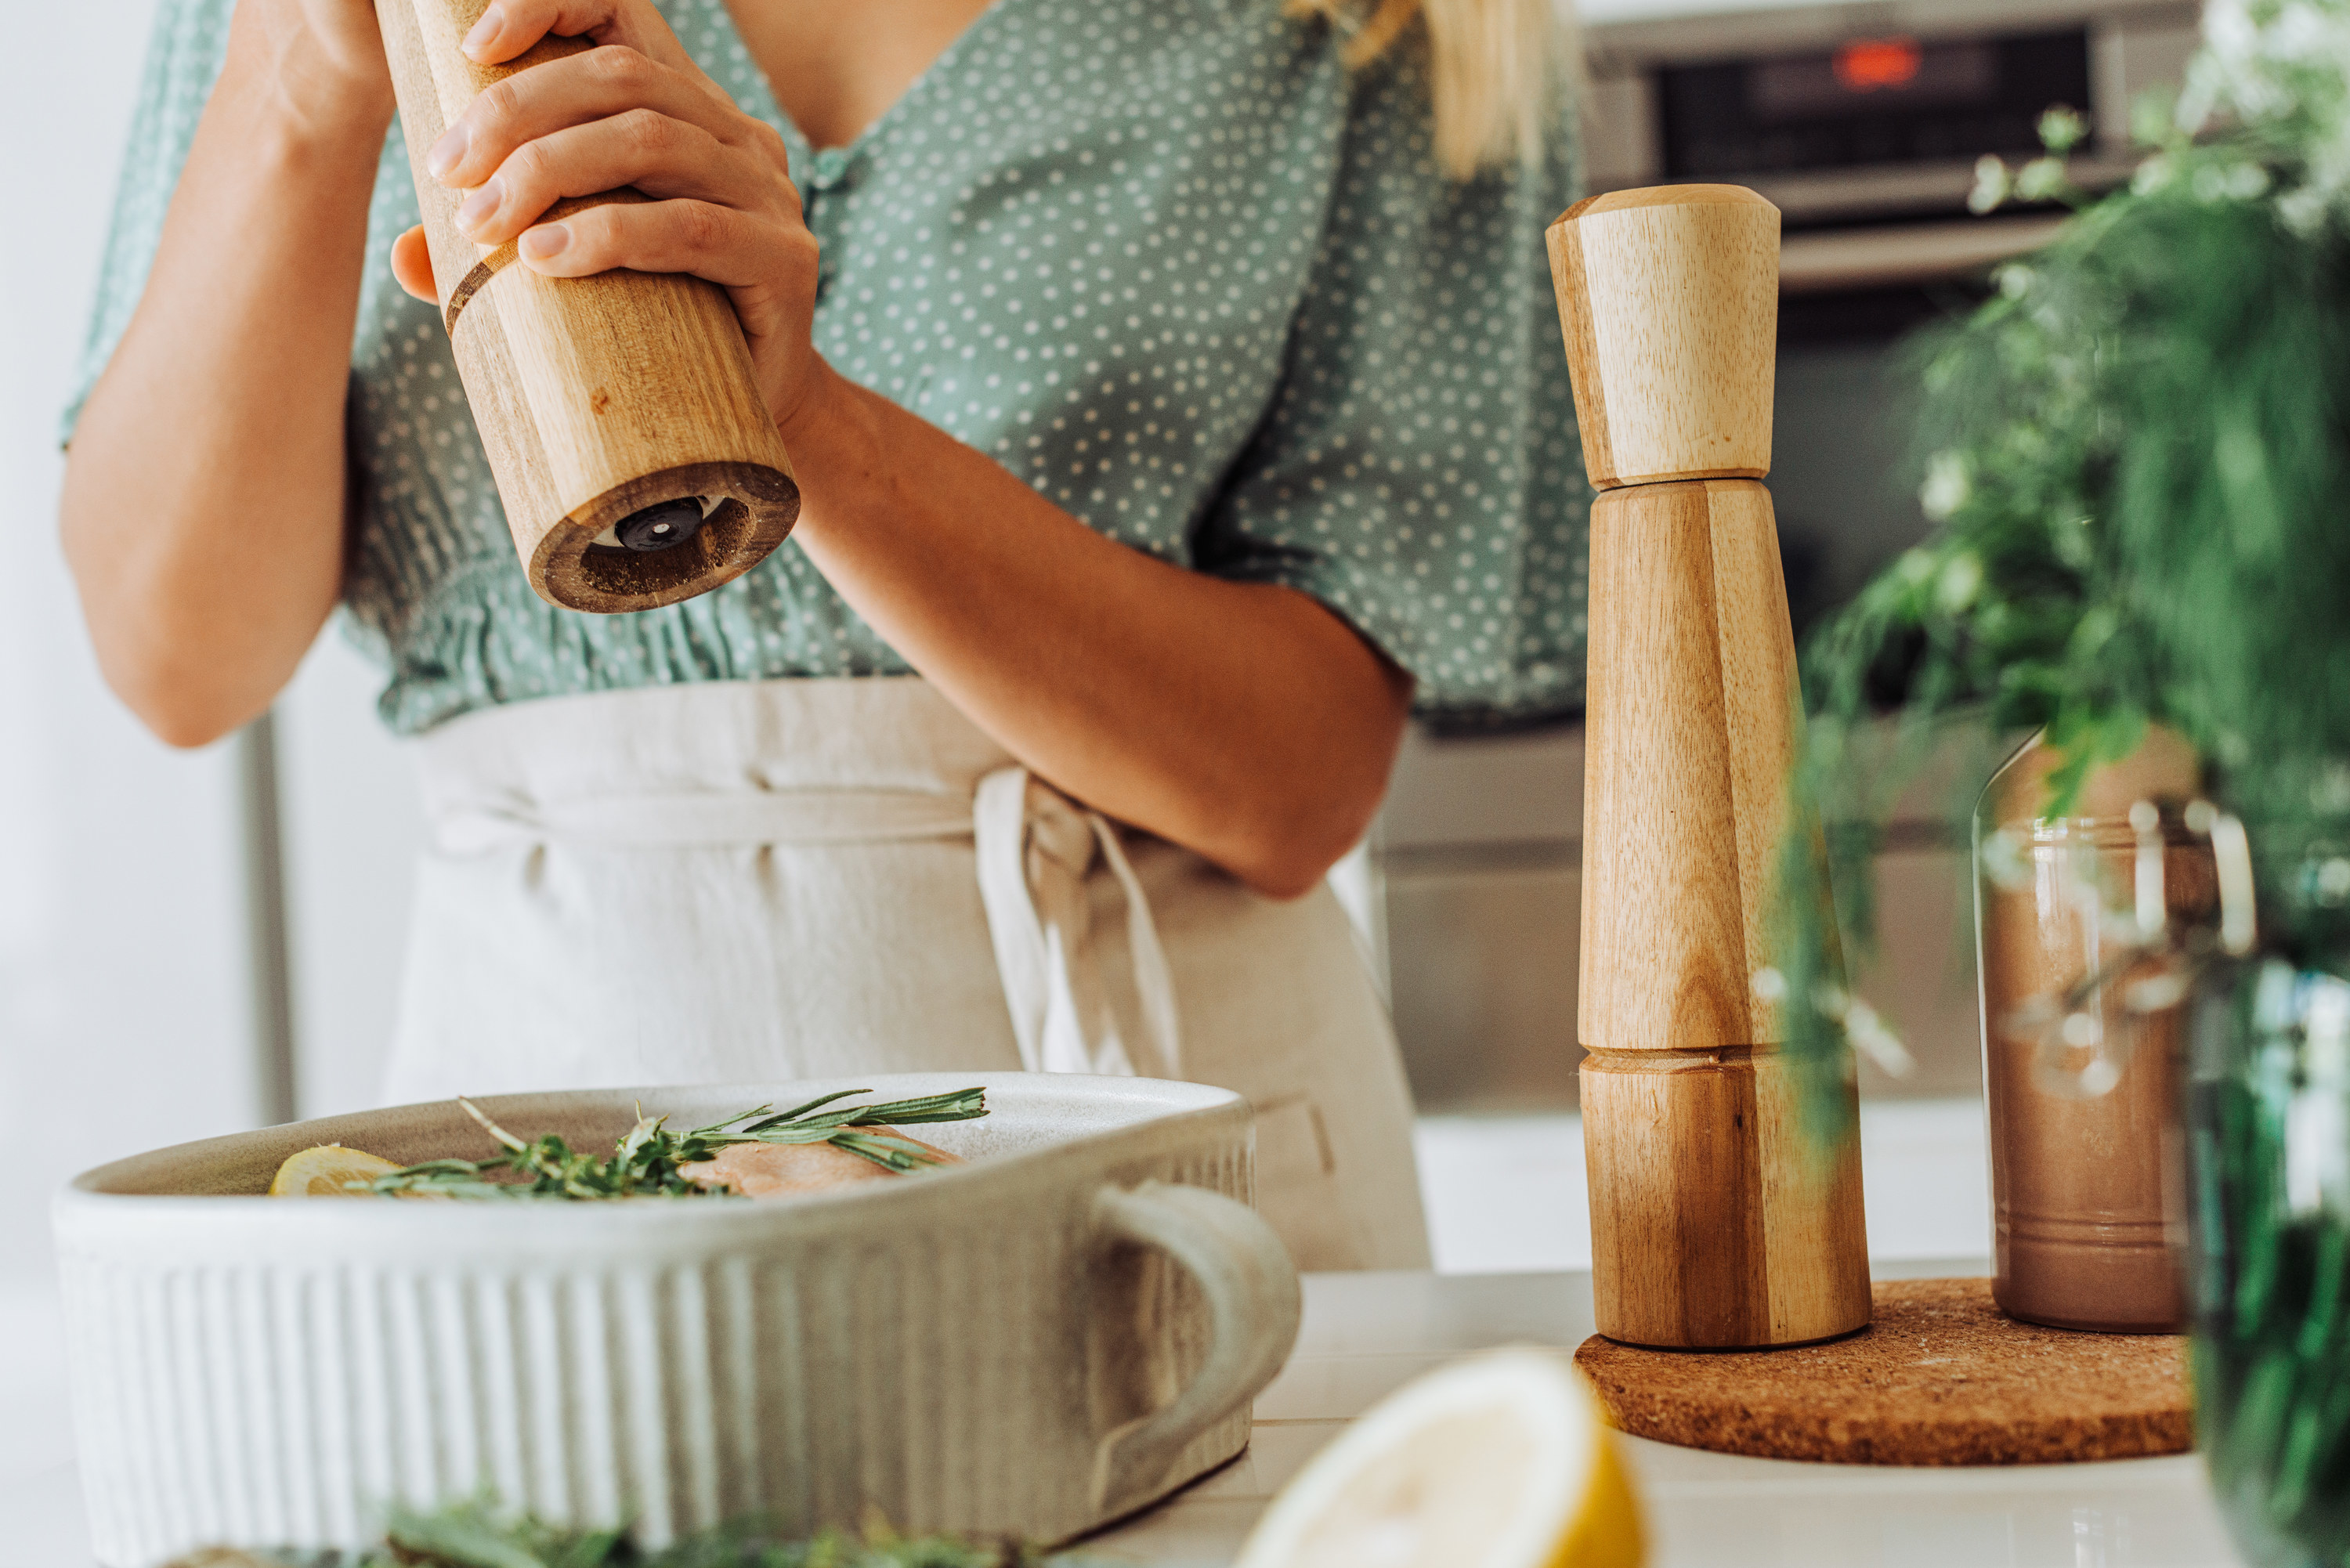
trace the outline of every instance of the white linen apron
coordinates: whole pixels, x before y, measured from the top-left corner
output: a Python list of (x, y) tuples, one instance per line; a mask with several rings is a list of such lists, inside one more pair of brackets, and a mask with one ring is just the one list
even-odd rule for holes
[(963, 1069), (1139, 1074), (1226, 1085), (1258, 1110), (1259, 1205), (1305, 1269), (1426, 1267), (1428, 1256), (1410, 1138), (1410, 1100), (1388, 1021), (1340, 907), (1326, 885), (1292, 903), (1263, 899), (1188, 850), (1108, 823), (1036, 780), (921, 679), (862, 678), (704, 683), (525, 701), (461, 717), (417, 742), (432, 840), (422, 864), (386, 1094), (395, 1101), (504, 1092)]

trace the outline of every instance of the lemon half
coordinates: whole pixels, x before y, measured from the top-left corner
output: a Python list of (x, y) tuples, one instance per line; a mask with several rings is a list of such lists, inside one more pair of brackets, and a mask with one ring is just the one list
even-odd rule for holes
[(327, 1144), (305, 1149), (288, 1158), (280, 1167), (268, 1189), (271, 1197), (363, 1197), (370, 1194), (350, 1189), (348, 1183), (369, 1183), (384, 1174), (402, 1168), (392, 1162), (359, 1149)]
[(1596, 1398), (1562, 1355), (1523, 1348), (1497, 1352), (1451, 1364), (1410, 1383), (1378, 1404), (1312, 1459), (1275, 1499), (1243, 1548), (1234, 1568), (1635, 1568), (1642, 1555), (1638, 1510)]

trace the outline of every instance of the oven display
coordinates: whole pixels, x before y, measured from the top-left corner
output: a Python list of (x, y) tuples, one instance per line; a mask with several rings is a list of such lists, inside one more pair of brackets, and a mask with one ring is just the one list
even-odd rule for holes
[(1970, 161), (1983, 154), (2037, 151), (2036, 122), (2045, 109), (2061, 104), (2085, 111), (2090, 100), (2088, 40), (2085, 29), (2039, 35), (1942, 41), (1891, 36), (1856, 37), (1831, 52), (1663, 68), (1658, 79), (1666, 172), (1680, 179), (1873, 165)]

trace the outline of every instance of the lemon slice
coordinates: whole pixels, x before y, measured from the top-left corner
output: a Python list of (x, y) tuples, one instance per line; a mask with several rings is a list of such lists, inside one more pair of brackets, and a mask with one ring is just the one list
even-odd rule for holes
[(401, 1167), (363, 1150), (326, 1144), (297, 1152), (283, 1162), (269, 1188), (270, 1197), (362, 1197), (369, 1194), (352, 1191), (346, 1183), (366, 1183)]
[(1633, 1568), (1642, 1558), (1638, 1509), (1595, 1397), (1564, 1355), (1525, 1349), (1502, 1351), (1451, 1364), (1412, 1382), (1380, 1402), (1308, 1463), (1277, 1496), (1245, 1545), (1234, 1568)]

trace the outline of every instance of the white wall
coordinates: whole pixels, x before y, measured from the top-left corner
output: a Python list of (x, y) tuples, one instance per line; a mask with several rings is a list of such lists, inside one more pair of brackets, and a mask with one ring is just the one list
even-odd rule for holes
[(0, 560), (5, 560), (5, 607), (0, 618), (0, 1103), (11, 1145), (0, 1180), (0, 1286), (34, 1281), (47, 1269), (46, 1200), (59, 1178), (115, 1154), (249, 1124), (258, 1104), (250, 1053), (243, 873), (233, 747), (175, 754), (147, 736), (101, 684), (56, 542), (56, 420), (74, 371), (153, 0), (77, 0), (68, 5), (8, 6), (8, 47), (0, 52), (0, 145), (11, 149), (8, 237), (0, 262)]
[(411, 763), (374, 715), (381, 675), (331, 629), (322, 637), (276, 708), (283, 811), (297, 1108), (307, 1117), (375, 1105), (396, 1002), (400, 961), (406, 939), (414, 855), (424, 831)]
[[(0, 275), (0, 1115), (8, 1122), (7, 1158), (0, 1162), (0, 1564), (88, 1562), (65, 1431), (66, 1394), (46, 1215), (51, 1190), (72, 1172), (126, 1152), (250, 1126), (261, 1116), (236, 744), (179, 754), (152, 741), (106, 690), (96, 669), (56, 540), (57, 416), (73, 379), (154, 0), (76, 0), (61, 5), (5, 4), (9, 43), (0, 53), (0, 146), (12, 150), (10, 204)], [(392, 956), (405, 925), (405, 856), (418, 831), (408, 767), (372, 719), (373, 675), (339, 642), (324, 640), (281, 705), (280, 721), (303, 1108), (334, 1108), (370, 1096), (390, 1010)]]

